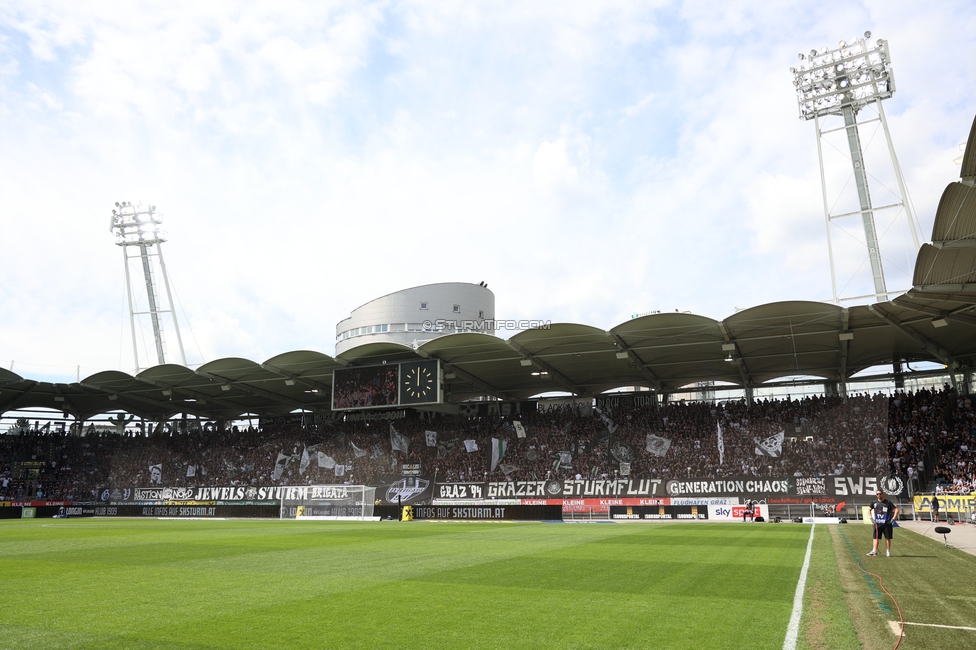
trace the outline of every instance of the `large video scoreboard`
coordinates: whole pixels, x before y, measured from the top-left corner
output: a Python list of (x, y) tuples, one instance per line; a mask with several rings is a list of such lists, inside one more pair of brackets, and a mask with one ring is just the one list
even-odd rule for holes
[(443, 380), (439, 361), (434, 359), (370, 366), (340, 368), (333, 371), (332, 410), (355, 410), (443, 403)]

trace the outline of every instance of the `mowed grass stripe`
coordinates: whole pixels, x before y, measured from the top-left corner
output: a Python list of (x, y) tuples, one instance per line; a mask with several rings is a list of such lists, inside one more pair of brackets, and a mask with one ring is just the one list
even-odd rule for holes
[[(878, 577), (865, 574), (857, 566), (858, 559), (865, 569), (883, 579), (885, 588), (897, 601), (905, 620), (953, 626), (976, 626), (976, 600), (956, 597), (976, 595), (976, 557), (957, 549), (945, 548), (941, 541), (932, 540), (900, 527), (895, 529), (892, 547), (893, 557), (865, 557), (872, 544), (872, 526), (857, 524), (850, 526), (833, 527), (834, 545), (839, 571), (848, 595), (848, 604), (862, 647), (872, 650), (892, 647), (897, 638), (891, 631), (889, 621), (898, 619), (897, 610), (887, 595), (881, 592)], [(976, 633), (966, 630), (943, 628), (914, 628), (908, 627), (900, 648), (939, 650), (976, 647)]]
[[(22, 647), (323, 647), (322, 630), (330, 630), (331, 647), (552, 647), (698, 647), (710, 638), (721, 647), (780, 647), (803, 554), (805, 526), (769, 526), (713, 525), (622, 525), (604, 526), (393, 523), (376, 524), (256, 522), (67, 521), (56, 531), (26, 524), (14, 528), (23, 546), (5, 558), (18, 567), (1, 578), (6, 593), (32, 593), (30, 598), (13, 600), (0, 621), (0, 646)], [(42, 551), (45, 540), (64, 540), (76, 534), (82, 543), (80, 553)], [(114, 531), (118, 544), (114, 549), (94, 549), (84, 541), (104, 537)], [(36, 630), (64, 629), (60, 642)]]

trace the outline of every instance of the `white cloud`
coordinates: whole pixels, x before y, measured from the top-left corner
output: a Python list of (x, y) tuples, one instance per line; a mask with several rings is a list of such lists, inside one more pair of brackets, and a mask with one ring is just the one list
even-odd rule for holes
[[(189, 357), (241, 356), (259, 361), (295, 348), (333, 352), (335, 324), (357, 306), (384, 293), (427, 282), (487, 280), (496, 295), (499, 315), (614, 326), (636, 311), (687, 309), (721, 319), (738, 307), (791, 298), (829, 298), (829, 276), (813, 127), (798, 120), (789, 70), (798, 52), (870, 29), (891, 42), (899, 92), (886, 104), (891, 131), (926, 237), (942, 188), (958, 175), (956, 144), (968, 134), (976, 101), (976, 72), (962, 63), (975, 47), (976, 24), (964, 1), (937, 5), (846, 3), (834, 12), (765, 3), (368, 3), (132, 3), (107, 7), (65, 2), (8, 4), (0, 13), (0, 90), (0, 228), (8, 245), (0, 272), (0, 356), (29, 376), (111, 368), (131, 369), (120, 252), (105, 229), (113, 201), (142, 199), (159, 205), (167, 220), (166, 260), (192, 331), (183, 333)], [(862, 263), (854, 241), (845, 266)]]
[(577, 186), (579, 182), (577, 167), (570, 164), (566, 151), (566, 141), (561, 139), (553, 143), (545, 141), (538, 147), (533, 159), (533, 169), (535, 185), (538, 191), (543, 194), (549, 194), (564, 188)]

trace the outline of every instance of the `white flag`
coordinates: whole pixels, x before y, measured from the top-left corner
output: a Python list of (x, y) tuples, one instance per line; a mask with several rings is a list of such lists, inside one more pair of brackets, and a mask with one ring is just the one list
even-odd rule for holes
[(631, 471), (631, 463), (627, 462), (620, 462), (619, 465), (620, 476), (629, 476)]
[(568, 451), (558, 451), (560, 465), (564, 467), (570, 467), (572, 464), (572, 453)]
[(150, 485), (156, 484), (157, 485), (161, 485), (161, 472), (162, 464), (149, 465), (150, 477)]
[(195, 477), (196, 473), (196, 466), (192, 465), (188, 465), (187, 468), (186, 476), (189, 477)]
[(288, 461), (290, 457), (281, 452), (279, 452), (275, 465), (272, 477), (275, 481), (279, 480), (284, 471)]
[(427, 447), (436, 447), (437, 443), (437, 436), (436, 432), (427, 430), (429, 431), (425, 431), (426, 443)]
[(720, 460), (720, 465), (724, 464), (724, 442), (723, 431), (720, 423), (717, 423), (717, 436), (718, 448)]
[(523, 425), (520, 421), (513, 421), (513, 425), (516, 432), (517, 438), (526, 438), (526, 431)]
[(519, 469), (518, 466), (507, 464), (500, 463), (498, 467), (505, 475), (511, 474)]
[(594, 408), (594, 409), (603, 423), (606, 425), (610, 434), (614, 433), (617, 429), (618, 425), (614, 422), (605, 414), (598, 408)]
[(355, 443), (350, 440), (350, 444), (354, 450), (354, 454), (357, 458), (366, 456), (367, 452), (355, 445)]
[(771, 457), (780, 457), (782, 452), (782, 446), (785, 436), (785, 431), (780, 432), (761, 441), (756, 439), (755, 455)]
[(330, 469), (335, 467), (336, 463), (335, 459), (328, 455), (322, 452), (318, 452), (318, 466), (322, 468)]
[(339, 464), (334, 465), (334, 475), (338, 477), (345, 475), (345, 465)]
[(310, 456), (307, 447), (305, 447), (301, 456), (299, 468), (299, 473), (303, 475), (307, 468), (310, 463)]
[(409, 442), (407, 438), (396, 431), (391, 422), (390, 427), (390, 438), (392, 451), (400, 451), (405, 454), (408, 453), (408, 446)]
[(464, 445), (467, 452), (470, 453), (478, 451), (478, 447), (475, 440), (465, 440)]
[(665, 456), (670, 447), (672, 441), (670, 439), (658, 436), (654, 434), (647, 434), (646, 439), (646, 450), (652, 454), (659, 457)]
[(491, 438), (491, 465), (490, 472), (494, 471), (499, 462), (504, 456), (507, 446), (507, 441), (494, 438)]

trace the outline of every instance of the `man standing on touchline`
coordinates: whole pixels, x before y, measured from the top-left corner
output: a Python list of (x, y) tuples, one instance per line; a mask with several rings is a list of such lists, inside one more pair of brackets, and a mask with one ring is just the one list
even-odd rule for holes
[(873, 550), (866, 555), (871, 556), (877, 556), (879, 541), (883, 535), (886, 541), (886, 556), (890, 557), (891, 542), (893, 533), (893, 521), (897, 518), (899, 510), (892, 501), (886, 499), (883, 491), (878, 490), (876, 494), (876, 500), (872, 502), (870, 506), (874, 527)]

